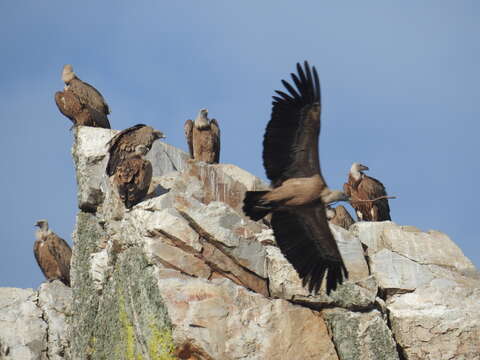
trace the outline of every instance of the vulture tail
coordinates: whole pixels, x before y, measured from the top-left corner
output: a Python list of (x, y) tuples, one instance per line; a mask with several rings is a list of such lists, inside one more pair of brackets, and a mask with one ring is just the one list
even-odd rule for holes
[(247, 191), (245, 194), (243, 209), (245, 215), (251, 218), (252, 220), (257, 221), (265, 216), (274, 209), (271, 204), (265, 203), (261, 198), (270, 191)]

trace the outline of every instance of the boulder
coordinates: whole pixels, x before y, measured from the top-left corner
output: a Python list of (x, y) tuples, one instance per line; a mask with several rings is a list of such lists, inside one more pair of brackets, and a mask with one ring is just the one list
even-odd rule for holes
[(328, 309), (321, 312), (328, 322), (333, 335), (333, 339), (340, 359), (345, 360), (399, 360), (395, 342), (391, 332), (379, 311), (375, 310), (360, 313), (348, 311), (344, 309)]

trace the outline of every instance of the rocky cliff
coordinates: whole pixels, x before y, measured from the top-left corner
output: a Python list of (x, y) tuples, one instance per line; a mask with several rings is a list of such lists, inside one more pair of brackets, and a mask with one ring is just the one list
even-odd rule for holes
[(129, 210), (125, 210), (104, 174), (107, 157), (105, 144), (115, 134), (114, 130), (78, 127), (73, 152), (77, 174), (79, 211), (73, 236), (72, 293), (59, 282), (43, 284), (38, 291), (0, 288), (0, 359), (188, 359), (192, 360), (337, 359), (480, 359), (480, 281), (473, 265), (446, 235), (436, 231), (423, 232), (413, 226), (399, 226), (391, 222), (354, 224), (350, 231), (331, 225), (350, 275), (350, 280), (328, 296), (324, 292), (312, 297), (302, 286), (296, 273), (277, 248), (271, 229), (264, 222), (254, 222), (244, 217), (240, 209), (245, 190), (262, 189), (267, 186), (256, 177), (233, 165), (209, 165), (191, 162), (185, 153), (160, 141), (155, 142), (147, 157), (153, 163), (154, 175), (149, 198)]

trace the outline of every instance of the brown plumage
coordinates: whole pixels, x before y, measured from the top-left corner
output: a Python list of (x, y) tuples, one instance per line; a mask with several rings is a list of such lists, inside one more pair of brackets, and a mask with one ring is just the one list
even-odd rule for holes
[(152, 177), (152, 167), (151, 163), (142, 157), (149, 151), (145, 145), (138, 145), (133, 156), (122, 161), (117, 167), (114, 178), (114, 183), (116, 184), (119, 195), (126, 208), (130, 208), (144, 199), (148, 191)]
[(108, 149), (110, 155), (106, 170), (107, 176), (112, 176), (115, 172), (118, 165), (124, 160), (134, 155), (135, 150), (138, 145), (145, 145), (149, 151), (153, 143), (157, 139), (164, 138), (163, 133), (143, 124), (137, 124), (118, 133), (107, 143)]
[(69, 246), (64, 240), (54, 233), (48, 228), (48, 222), (45, 220), (40, 220), (34, 225), (40, 227), (36, 232), (36, 238), (33, 249), (35, 257), (40, 268), (45, 276), (49, 280), (53, 280), (57, 279), (63, 282), (65, 285), (70, 286), (70, 272), (71, 250)]
[(55, 101), (60, 111), (76, 125), (82, 125), (106, 128), (110, 128), (110, 124), (107, 116), (110, 112), (108, 105), (101, 94), (91, 85), (79, 79), (73, 71), (72, 65), (65, 65), (62, 72), (62, 79), (66, 84), (63, 92), (59, 92), (55, 93)]
[(217, 121), (214, 119), (208, 119), (208, 109), (201, 109), (195, 121), (187, 120), (184, 125), (184, 131), (189, 147), (190, 157), (198, 161), (202, 161), (210, 164), (219, 162), (220, 152), (220, 130)]
[(333, 208), (329, 206), (327, 206), (326, 211), (327, 218), (330, 223), (333, 224), (340, 226), (347, 230), (348, 230), (351, 225), (355, 223), (353, 219), (349, 213), (344, 206), (340, 205), (335, 208)]
[(94, 114), (94, 112), (89, 110), (89, 107), (83, 104), (78, 97), (70, 90), (63, 90), (55, 93), (55, 101), (60, 112), (68, 118), (73, 122), (74, 126), (79, 125), (95, 127), (99, 127), (110, 128), (110, 124), (103, 122), (97, 123), (97, 118)]
[(359, 202), (354, 200), (372, 200), (387, 195), (386, 190), (383, 184), (375, 178), (366, 175), (362, 172), (370, 169), (369, 168), (359, 163), (353, 163), (348, 178), (347, 183), (344, 184), (344, 192), (351, 198), (350, 202), (356, 213), (358, 221), (380, 221), (391, 220), (388, 199), (382, 199), (371, 202)]
[(297, 75), (291, 75), (296, 88), (285, 81), (281, 81), (290, 94), (276, 91), (279, 96), (274, 96), (271, 118), (267, 126), (264, 138), (263, 163), (273, 188), (271, 191), (248, 191), (245, 196), (243, 209), (246, 215), (256, 221), (271, 212), (272, 216), (271, 222), (277, 243), (284, 255), (297, 271), (304, 285), (308, 285), (310, 291), (317, 293), (325, 276), (327, 294), (348, 275), (335, 240), (329, 228), (325, 211), (325, 204), (348, 199), (341, 191), (329, 190), (321, 174), (318, 150), (318, 141), (320, 130), (320, 84), (315, 68), (311, 69), (306, 61), (303, 68), (297, 63)]

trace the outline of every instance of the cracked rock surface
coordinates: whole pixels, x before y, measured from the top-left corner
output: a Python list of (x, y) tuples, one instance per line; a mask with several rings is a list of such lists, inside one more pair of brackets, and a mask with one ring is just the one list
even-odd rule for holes
[(68, 338), (69, 328), (67, 322), (69, 317), (72, 300), (71, 290), (59, 281), (43, 283), (38, 290), (10, 288), (0, 288), (0, 359), (24, 360), (35, 359), (53, 359), (57, 360), (64, 359), (70, 359), (70, 348)]
[(332, 224), (331, 228), (350, 274), (349, 280), (327, 295), (324, 290), (314, 296), (304, 289), (297, 274), (278, 249), (268, 222), (254, 222), (244, 217), (241, 209), (244, 191), (269, 188), (261, 180), (234, 165), (222, 164), (210, 165), (191, 161), (183, 151), (157, 140), (148, 155), (155, 172), (147, 199), (126, 211), (105, 174), (107, 156), (105, 144), (117, 131), (79, 126), (76, 130), (76, 141), (72, 150), (76, 166), (79, 211), (73, 237), (72, 290), (57, 282), (42, 284), (38, 291), (17, 289), (0, 289), (0, 359), (187, 359), (191, 360), (268, 359), (396, 359), (480, 359), (480, 282), (477, 270), (448, 236), (436, 231), (423, 232), (412, 226), (399, 226), (392, 222), (357, 223), (348, 231)]

